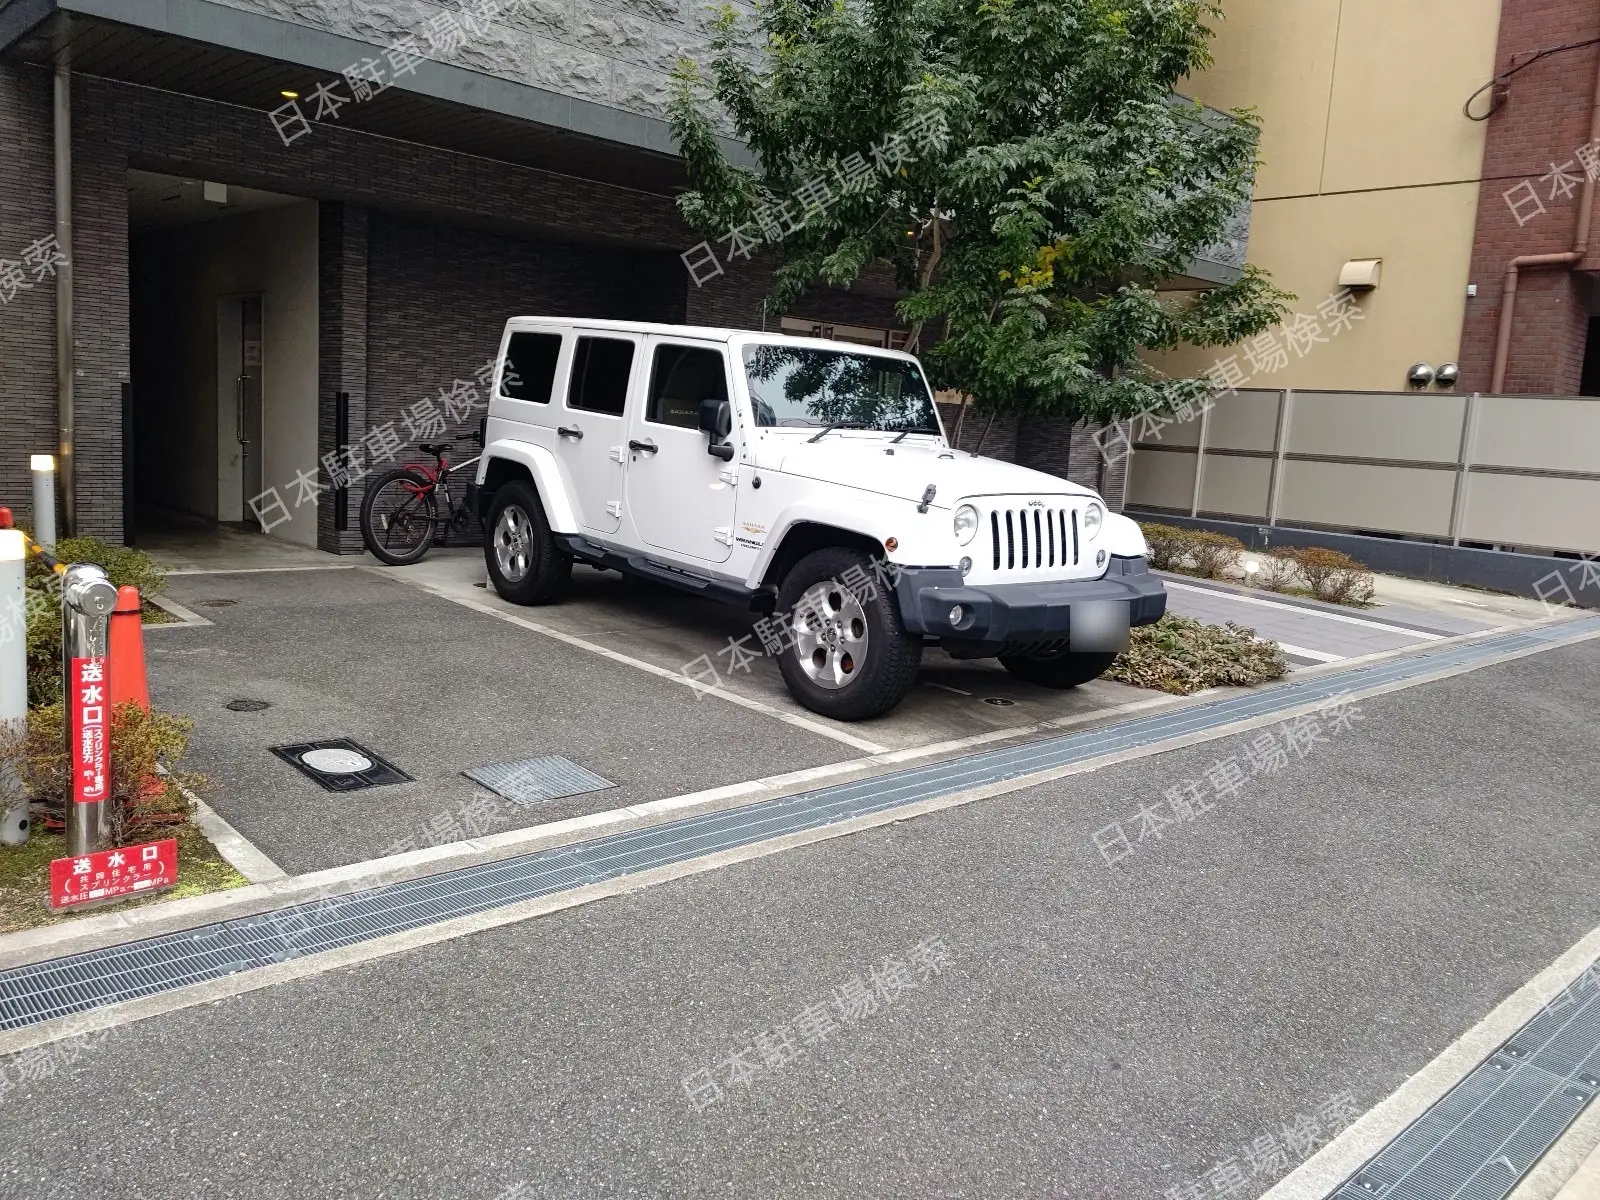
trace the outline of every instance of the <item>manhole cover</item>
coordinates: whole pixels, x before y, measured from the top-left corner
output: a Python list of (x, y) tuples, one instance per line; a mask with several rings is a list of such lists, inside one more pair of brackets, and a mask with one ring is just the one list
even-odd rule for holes
[(597, 775), (560, 756), (544, 756), (535, 758), (488, 764), (465, 771), (464, 775), (518, 806), (527, 807), (556, 799), (614, 787), (615, 783)]
[(1016, 702), (1008, 698), (996, 697), (984, 698), (985, 703), (990, 705), (1004, 707), (1014, 706)]
[(360, 753), (342, 748), (335, 747), (311, 750), (300, 755), (300, 761), (313, 770), (326, 774), (349, 775), (368, 770), (374, 765), (371, 759)]
[(236, 605), (239, 601), (229, 598), (213, 598), (195, 602), (201, 607), (214, 608), (222, 608)]
[(228, 710), (238, 712), (253, 712), (265, 710), (271, 706), (270, 702), (254, 699), (239, 698), (228, 701), (224, 706)]
[(271, 747), (271, 752), (329, 791), (347, 791), (410, 781), (411, 777), (388, 762), (374, 752), (346, 738), (337, 738), (313, 742)]

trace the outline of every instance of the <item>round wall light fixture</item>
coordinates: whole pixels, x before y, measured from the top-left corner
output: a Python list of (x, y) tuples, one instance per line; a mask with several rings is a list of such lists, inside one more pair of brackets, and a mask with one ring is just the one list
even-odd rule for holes
[(1420, 390), (1428, 387), (1435, 381), (1436, 373), (1432, 367), (1425, 363), (1417, 363), (1410, 368), (1407, 373), (1407, 382), (1414, 389)]

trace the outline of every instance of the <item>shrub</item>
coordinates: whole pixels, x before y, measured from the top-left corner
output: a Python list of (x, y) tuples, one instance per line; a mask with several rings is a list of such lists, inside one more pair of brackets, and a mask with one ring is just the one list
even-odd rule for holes
[(1188, 547), (1191, 530), (1158, 523), (1142, 523), (1141, 528), (1149, 550), (1148, 564), (1152, 569), (1171, 570), (1180, 565), (1180, 561)]
[(1228, 578), (1238, 573), (1240, 561), (1246, 547), (1238, 540), (1225, 534), (1208, 531), (1191, 531), (1187, 557), (1195, 573), (1203, 578), (1214, 579)]
[(1362, 563), (1341, 552), (1318, 547), (1281, 551), (1293, 560), (1314, 596), (1326, 602), (1358, 606), (1370, 603), (1375, 593), (1373, 573)]
[[(28, 702), (30, 708), (53, 704), (61, 698), (61, 627), (59, 587), (50, 569), (36, 556), (30, 555), (26, 568), (28, 589), (27, 622)], [(65, 563), (93, 563), (102, 567), (114, 586), (135, 586), (143, 598), (160, 592), (166, 581), (166, 572), (150, 555), (130, 548), (112, 545), (91, 537), (62, 538), (55, 548), (55, 556)]]
[(1215, 627), (1190, 618), (1167, 615), (1154, 624), (1131, 630), (1129, 648), (1117, 658), (1104, 677), (1133, 685), (1185, 696), (1215, 685), (1248, 686), (1282, 677), (1288, 670), (1288, 663), (1276, 642), (1258, 639), (1252, 630), (1231, 623)]
[(1239, 560), (1245, 548), (1237, 539), (1220, 533), (1154, 523), (1140, 525), (1150, 552), (1148, 562), (1152, 569), (1189, 572), (1205, 578), (1224, 578), (1237, 573)]
[[(193, 724), (190, 720), (159, 713), (145, 713), (136, 703), (126, 702), (112, 712), (110, 741), (115, 843), (122, 844), (152, 830), (160, 830), (187, 821), (191, 807), (181, 788), (195, 789), (204, 783), (201, 776), (183, 773), (157, 774), (157, 765), (172, 769), (182, 759)], [(59, 822), (69, 801), (70, 767), (65, 741), (63, 705), (56, 703), (30, 710), (23, 731), (0, 731), (0, 758), (11, 763), (35, 804)], [(153, 780), (160, 780), (159, 789), (151, 785)]]
[[(159, 593), (166, 582), (166, 570), (147, 554), (132, 548), (114, 545), (92, 537), (61, 538), (54, 550), (54, 556), (65, 563), (93, 563), (103, 568), (114, 586), (135, 586), (144, 598)], [(43, 585), (51, 570), (36, 556), (29, 556), (28, 573), (30, 581)]]
[(1290, 553), (1280, 550), (1270, 552), (1260, 560), (1260, 570), (1256, 577), (1257, 582), (1266, 589), (1277, 592), (1288, 591), (1294, 584), (1299, 575), (1299, 564)]

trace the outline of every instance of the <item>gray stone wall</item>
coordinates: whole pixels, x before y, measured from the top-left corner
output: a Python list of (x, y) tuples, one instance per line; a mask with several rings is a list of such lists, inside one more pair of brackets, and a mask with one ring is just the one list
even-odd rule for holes
[(384, 0), (378, 4), (353, 3), (348, 0), (219, 0), (229, 6), (309, 26), (384, 48), (413, 36), (418, 52), (430, 59), (644, 115), (663, 117), (670, 90), (670, 71), (682, 55), (704, 62), (710, 40), (706, 27), (717, 6), (707, 0), (621, 0), (610, 5), (581, 0), (499, 0), (500, 11), (490, 20), (472, 25), (455, 17), (463, 8), (430, 0)]

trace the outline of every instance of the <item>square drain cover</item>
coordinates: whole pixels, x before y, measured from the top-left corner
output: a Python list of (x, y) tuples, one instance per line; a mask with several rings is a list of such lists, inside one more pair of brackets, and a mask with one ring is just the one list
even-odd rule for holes
[(491, 763), (464, 771), (464, 775), (518, 806), (529, 807), (556, 799), (618, 786), (560, 756), (544, 756), (499, 763)]
[(326, 790), (341, 792), (410, 781), (411, 777), (372, 751), (347, 738), (339, 738), (272, 747), (271, 752), (316, 782)]

